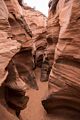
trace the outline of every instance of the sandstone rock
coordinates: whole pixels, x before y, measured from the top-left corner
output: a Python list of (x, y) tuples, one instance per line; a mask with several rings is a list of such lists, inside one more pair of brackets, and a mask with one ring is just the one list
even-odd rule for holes
[[(54, 39), (50, 37), (52, 36), (50, 35), (48, 36), (49, 33), (47, 31), (46, 35), (47, 33), (47, 45), (45, 49), (44, 48), (44, 53), (42, 65), (41, 72), (41, 81), (44, 81), (42, 82), (47, 81), (48, 81), (49, 75), (53, 64), (54, 56), (55, 49), (56, 43), (55, 39), (54, 41), (55, 37)], [(49, 28), (48, 31), (50, 31)], [(48, 29), (48, 26), (47, 27)]]
[[(42, 31), (41, 28), (45, 29), (43, 28), (46, 27), (46, 20), (47, 20), (46, 16), (45, 16), (40, 12), (36, 10), (35, 9), (28, 6), (26, 6), (24, 10), (23, 8), (23, 12), (25, 19), (29, 25), (31, 30), (32, 30), (33, 35), (34, 34), (39, 33), (39, 31)], [(38, 31), (38, 29), (39, 29), (39, 30)]]
[[(52, 73), (50, 79), (52, 79), (54, 82), (58, 83), (58, 81), (63, 81), (62, 82), (62, 86), (61, 86), (57, 84), (59, 88), (60, 87), (61, 87), (65, 85), (66, 84), (75, 85), (75, 83), (78, 87), (79, 85), (79, 72), (80, 70), (78, 66), (79, 64), (79, 58), (80, 60), (79, 55), (80, 52), (79, 47), (80, 47), (79, 44), (79, 37), (80, 37), (78, 32), (75, 32), (75, 30), (76, 28), (79, 32), (79, 21), (76, 21), (79, 16), (79, 5), (78, 1), (73, 0), (75, 1), (71, 2), (71, 1), (66, 2), (62, 2), (62, 8), (61, 6), (57, 12), (61, 10), (63, 11), (58, 15), (60, 19), (60, 26), (63, 26), (60, 29), (59, 35), (59, 39), (55, 50), (55, 61), (53, 67), (53, 69), (51, 73)], [(64, 15), (66, 15), (68, 13), (71, 13), (66, 16), (68, 18), (64, 18)], [(61, 2), (60, 0), (57, 6), (57, 7), (60, 6), (60, 2)], [(66, 11), (68, 12), (64, 14), (63, 13), (65, 12)], [(59, 80), (58, 79), (58, 75), (59, 77), (60, 75)], [(57, 75), (57, 80), (56, 78)], [(77, 10), (77, 14), (76, 12)], [(74, 16), (75, 14), (75, 18)], [(64, 22), (65, 20), (65, 24)], [(54, 74), (53, 72), (54, 70)], [(56, 71), (56, 75), (55, 73)], [(77, 24), (74, 24), (75, 23)]]
[(23, 5), (22, 1), (23, 2), (22, 0), (18, 0), (19, 3), (22, 7)]
[[(21, 44), (19, 43), (23, 42), (24, 43), (31, 39), (32, 35), (32, 34), (26, 22), (22, 16), (21, 10), (22, 10), (19, 5), (17, 1), (16, 0), (12, 1), (5, 0), (5, 3), (4, 2), (3, 0), (1, 0), (0, 5), (0, 44), (0, 59), (1, 63), (0, 65), (1, 69), (0, 73), (1, 71), (0, 78), (1, 76), (0, 83), (1, 86), (2, 82), (6, 90), (5, 91), (5, 98), (7, 103), (9, 107), (9, 109), (13, 109), (17, 116), (19, 116), (20, 110), (24, 109), (26, 107), (29, 97), (25, 96), (26, 90), (24, 93), (25, 86), (26, 84), (23, 79), (19, 78), (22, 77), (24, 77), (24, 75), (22, 76), (19, 75), (17, 69), (15, 70), (16, 67), (13, 66), (12, 63), (14, 57), (17, 52), (19, 52)], [(29, 49), (31, 49), (31, 44), (27, 44), (29, 45), (24, 47), (27, 47)], [(8, 115), (3, 119), (5, 119), (9, 118)], [(22, 48), (23, 46), (25, 44), (22, 44)], [(33, 80), (32, 78), (32, 80), (31, 83)], [(7, 5), (7, 7), (5, 6)], [(8, 7), (8, 9), (6, 8)], [(9, 9), (9, 13), (8, 11)], [(22, 28), (22, 32), (21, 30)], [(5, 83), (4, 81), (5, 79)], [(1, 100), (0, 102), (1, 104)], [(17, 42), (18, 41), (20, 42)], [(18, 69), (19, 71), (19, 68)], [(16, 117), (15, 118), (16, 120)], [(5, 4), (6, 3), (6, 5)]]
[(16, 40), (12, 41), (9, 37), (10, 30), (9, 32), (9, 30), (10, 26), (8, 22), (8, 11), (5, 4), (3, 0), (1, 0), (0, 3), (0, 69), (1, 67), (0, 71), (1, 75), (0, 73), (0, 79), (1, 77), (0, 82), (0, 86), (1, 84), (4, 80), (5, 80), (8, 73), (9, 72), (5, 71), (5, 69), (11, 59), (15, 54), (15, 53), (19, 51), (20, 45)]
[[(48, 29), (47, 29), (49, 33), (48, 36), (50, 36), (51, 35), (53, 40), (59, 40), (54, 43), (54, 45), (57, 47), (52, 47), (55, 49), (55, 53), (53, 61), (53, 65), (49, 78), (49, 94), (48, 98), (44, 101), (43, 100), (43, 104), (46, 110), (51, 113), (52, 112), (54, 116), (54, 113), (55, 109), (58, 110), (64, 109), (68, 108), (67, 109), (72, 111), (76, 109), (77, 110), (72, 113), (80, 112), (80, 104), (79, 100), (80, 84), (80, 66), (79, 68), (80, 62), (80, 39), (80, 23), (79, 19), (80, 15), (79, 13), (80, 9), (80, 3), (78, 0), (68, 1), (64, 0), (59, 0), (55, 10), (51, 9), (49, 12), (48, 23)], [(76, 115), (78, 118), (74, 118), (75, 120), (79, 118), (79, 113), (78, 116)], [(69, 114), (70, 113), (66, 114), (69, 115)], [(53, 6), (52, 8), (54, 8)], [(51, 97), (50, 95), (51, 93)], [(55, 39), (56, 38), (58, 39)], [(58, 44), (55, 44), (56, 43)], [(70, 114), (71, 116), (71, 113)]]
[(35, 62), (36, 66), (41, 67), (43, 59), (44, 54), (44, 50), (45, 50), (47, 44), (46, 39), (46, 31), (41, 29), (41, 32), (37, 33), (33, 38), (33, 54), (35, 57)]
[(46, 26), (47, 30), (46, 37), (47, 41), (47, 45), (45, 51), (44, 52), (44, 56), (43, 61), (42, 68), (41, 72), (42, 70), (41, 77), (41, 81), (48, 81), (49, 75), (53, 64), (54, 56), (55, 48), (58, 40), (59, 28), (58, 18), (54, 12), (54, 16), (53, 13), (53, 8), (54, 10), (53, 5), (54, 3), (55, 5), (57, 1), (56, 0), (54, 1), (50, 0), (49, 5), (50, 9), (49, 7), (49, 13), (47, 23), (47, 28)]
[[(55, 46), (54, 42), (55, 44), (54, 39), (50, 38), (50, 35), (47, 39), (47, 45), (44, 51), (43, 62), (42, 61), (41, 75), (41, 81), (44, 81), (42, 82), (47, 81), (48, 81), (49, 75), (53, 64), (54, 56)], [(48, 26), (47, 25), (47, 27), (48, 27)]]
[(6, 69), (8, 69), (9, 74), (8, 75), (6, 80), (3, 85), (4, 87), (5, 85), (5, 98), (7, 103), (10, 108), (14, 109), (18, 117), (20, 113), (20, 110), (24, 110), (22, 109), (26, 108), (28, 100), (30, 99), (28, 98), (30, 97), (26, 96), (26, 91), (29, 87), (34, 89), (38, 90), (38, 88), (35, 77), (32, 66), (33, 65), (33, 61), (32, 57), (31, 48), (29, 51), (29, 49), (27, 50), (23, 50), (17, 53), (12, 59), (8, 65)]
[(33, 63), (34, 65), (32, 54), (32, 49), (27, 49), (29, 50), (23, 50), (18, 53), (13, 57), (13, 61), (16, 67), (20, 77), (28, 86), (32, 88), (37, 90), (38, 88), (36, 81), (36, 79), (33, 69)]
[(9, 22), (11, 26), (11, 36), (13, 40), (15, 39), (21, 43), (22, 43), (22, 47), (28, 47), (26, 46), (27, 44), (30, 45), (32, 44), (29, 44), (31, 40), (32, 34), (30, 30), (28, 25), (23, 16), (23, 10), (21, 6), (19, 4), (17, 0), (12, 1), (14, 0), (5, 0), (5, 2), (8, 8), (9, 12), (9, 19), (8, 17), (9, 21)]
[[(32, 51), (32, 39), (31, 41), (32, 34), (29, 28), (27, 23), (24, 18), (23, 13), (23, 9), (19, 4), (17, 0), (11, 1), (13, 0), (5, 0), (5, 2), (8, 8), (9, 12), (9, 22), (11, 26), (11, 32), (13, 41), (15, 39), (21, 43), (22, 43), (22, 52), (20, 52), (13, 57), (13, 59), (14, 63), (17, 68), (19, 75), (22, 79), (24, 81), (31, 87), (37, 89), (38, 89), (35, 79), (35, 78), (32, 66), (33, 66), (34, 62), (33, 64), (33, 59), (31, 51)], [(10, 81), (10, 79), (12, 80), (11, 74), (14, 74), (10, 72), (12, 71), (10, 70), (8, 69), (10, 73), (9, 74), (9, 78), (8, 76), (7, 81)], [(8, 66), (10, 66), (10, 69), (11, 69), (10, 63)], [(12, 76), (15, 77), (15, 75)]]
[(28, 23), (31, 29), (33, 34), (33, 39), (32, 37), (33, 43), (33, 56), (35, 56), (35, 62), (36, 66), (39, 66), (40, 68), (43, 58), (44, 50), (46, 47), (46, 20), (47, 20), (46, 16), (45, 16), (41, 13), (33, 8), (32, 8), (28, 6), (26, 6), (24, 11), (23, 11), (25, 19)]
[(0, 119), (3, 120), (20, 120), (15, 116), (11, 114), (11, 113), (7, 111), (7, 109), (0, 104)]
[[(12, 41), (10, 34), (11, 34), (11, 30), (10, 32), (11, 28), (10, 25), (8, 21), (8, 10), (5, 4), (4, 0), (1, 0), (0, 3), (0, 69), (1, 67), (0, 72), (0, 87), (2, 84), (3, 82), (4, 84), (6, 77), (7, 79), (8, 71), (6, 68), (12, 58), (20, 49), (21, 44), (16, 41), (17, 40)], [(3, 120), (8, 119), (13, 120), (15, 120), (13, 119), (18, 120), (18, 118), (12, 115), (2, 106), (0, 106), (0, 111), (1, 109), (0, 114), (0, 118)], [(4, 116), (3, 113), (3, 111), (4, 112)], [(1, 105), (1, 100), (0, 103)], [(2, 116), (3, 115), (3, 118)]]

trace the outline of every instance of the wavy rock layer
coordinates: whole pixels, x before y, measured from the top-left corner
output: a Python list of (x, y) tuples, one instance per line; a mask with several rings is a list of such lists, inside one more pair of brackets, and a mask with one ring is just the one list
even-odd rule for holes
[[(49, 13), (48, 22), (48, 30), (47, 28), (48, 34), (48, 39), (54, 40), (53, 41), (54, 56), (52, 69), (50, 73), (49, 80), (49, 94), (52, 93), (50, 96), (48, 96), (47, 100), (43, 101), (43, 104), (48, 113), (51, 113), (56, 114), (55, 109), (57, 110), (61, 109), (60, 110), (65, 108), (66, 109), (76, 110), (80, 112), (80, 104), (79, 99), (80, 93), (79, 95), (80, 89), (80, 49), (80, 19), (79, 21), (80, 13), (80, 1), (76, 0), (68, 0), (70, 1), (63, 0), (59, 0), (56, 6), (55, 10), (53, 10), (54, 6), (53, 5), (52, 7), (54, 1), (51, 2), (52, 5), (51, 4)], [(63, 113), (61, 113), (61, 114), (63, 118)], [(74, 119), (78, 119), (79, 118), (74, 118)], [(73, 113), (75, 113), (74, 111)], [(79, 117), (79, 115), (77, 116)], [(68, 119), (70, 119), (69, 117)], [(68, 113), (67, 114), (68, 116)]]
[[(35, 51), (40, 50), (41, 54), (43, 54), (43, 52), (46, 46), (46, 33), (45, 29), (46, 25), (46, 17), (39, 12), (34, 10), (31, 8), (27, 10), (26, 8), (24, 11), (24, 7), (20, 6), (21, 2), (20, 5), (17, 0), (1, 0), (0, 5), (0, 26), (1, 50), (0, 49), (1, 55), (1, 75), (0, 73), (1, 80), (1, 84), (4, 80), (6, 81), (2, 84), (5, 88), (5, 92), (3, 93), (5, 97), (2, 99), (5, 99), (7, 104), (9, 108), (15, 112), (18, 117), (19, 117), (20, 110), (24, 109), (26, 107), (29, 97), (27, 96), (25, 96), (26, 89), (30, 87), (31, 87), (38, 90), (38, 87), (35, 79), (34, 70), (33, 72), (34, 61), (35, 61), (32, 55), (32, 50), (34, 51), (34, 47), (33, 47), (34, 45), (36, 49)], [(37, 60), (38, 53), (37, 55), (37, 51), (35, 57)], [(28, 19), (30, 15), (30, 19), (28, 21)], [(21, 48), (21, 49), (18, 48), (22, 47)], [(33, 35), (33, 40), (32, 38)], [(33, 17), (32, 15), (33, 13)], [(31, 22), (30, 20), (31, 18)], [(36, 22), (37, 20), (37, 24)], [(1, 104), (1, 100), (0, 102)]]
[(46, 16), (45, 16), (40, 12), (35, 10), (35, 9), (28, 6), (26, 6), (24, 11), (23, 9), (23, 11), (25, 20), (27, 21), (29, 25), (31, 30), (32, 30), (33, 36), (32, 41), (33, 39), (33, 56), (35, 56), (35, 62), (36, 66), (41, 66), (42, 61), (44, 52), (44, 50), (46, 47), (46, 20), (47, 20)]
[(13, 40), (15, 39), (22, 44), (22, 47), (27, 47), (33, 43), (30, 44), (31, 40), (32, 34), (31, 30), (30, 30), (28, 25), (24, 18), (23, 14), (23, 10), (21, 6), (19, 4), (17, 0), (12, 1), (14, 0), (5, 0), (5, 2), (9, 11), (9, 18), (8, 19), (11, 26), (11, 36)]
[[(51, 80), (52, 78), (53, 83), (55, 83), (58, 87), (62, 87), (66, 84), (74, 85), (79, 86), (80, 82), (79, 81), (79, 77), (80, 67), (79, 69), (80, 61), (80, 49), (79, 51), (80, 44), (79, 40), (80, 36), (79, 31), (80, 31), (79, 24), (79, 19), (78, 19), (80, 15), (79, 13), (80, 9), (79, 11), (80, 2), (78, 1), (73, 0), (73, 2), (71, 1), (64, 2), (60, 1), (59, 2), (57, 6), (58, 8), (59, 6), (59, 9), (56, 13), (60, 19), (60, 21), (58, 21), (61, 27), (60, 27), (58, 43), (57, 43), (55, 51), (55, 55), (54, 62), (55, 60), (53, 67), (50, 77)], [(58, 81), (62, 82), (64, 84), (59, 84)], [(60, 7), (60, 2), (62, 2), (62, 7)], [(59, 14), (60, 9), (61, 11)], [(53, 18), (55, 18), (54, 15)], [(59, 80), (58, 78), (59, 76)], [(65, 16), (67, 17), (64, 17)], [(58, 31), (57, 32), (58, 34)], [(77, 31), (79, 32), (76, 32)]]
[(19, 51), (20, 45), (15, 39), (13, 42), (9, 36), (10, 32), (10, 26), (8, 20), (8, 11), (6, 6), (3, 0), (1, 0), (0, 3), (0, 63), (1, 61), (0, 68), (1, 68), (0, 71), (0, 79), (1, 77), (0, 82), (0, 86), (1, 84), (5, 79), (7, 75), (7, 71), (5, 71), (5, 69), (8, 64), (10, 60), (15, 54), (15, 53)]

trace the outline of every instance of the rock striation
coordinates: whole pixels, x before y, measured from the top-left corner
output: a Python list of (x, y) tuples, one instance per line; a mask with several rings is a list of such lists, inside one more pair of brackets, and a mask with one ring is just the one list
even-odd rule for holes
[(26, 46), (28, 41), (29, 43), (31, 40), (32, 34), (31, 30), (30, 30), (28, 25), (24, 18), (23, 14), (23, 10), (21, 6), (19, 4), (17, 0), (11, 1), (13, 0), (5, 0), (5, 2), (9, 11), (9, 15), (8, 18), (11, 28), (11, 36), (13, 40), (15, 39), (22, 44), (22, 47), (28, 47)]
[(27, 21), (29, 25), (31, 30), (32, 30), (33, 38), (32, 36), (33, 44), (33, 54), (35, 61), (36, 66), (39, 66), (40, 67), (42, 63), (43, 60), (44, 50), (46, 47), (47, 42), (46, 41), (46, 23), (47, 17), (45, 16), (40, 12), (36, 10), (35, 9), (28, 6), (25, 6), (25, 9), (23, 11), (25, 20)]
[[(79, 99), (80, 93), (79, 95), (80, 89), (80, 67), (80, 45), (80, 23), (79, 19), (80, 15), (79, 10), (80, 12), (80, 2), (77, 0), (68, 0), (70, 1), (62, 0), (58, 0), (58, 1), (54, 3), (54, 0), (51, 0), (49, 6), (50, 7), (48, 21), (48, 29), (47, 27), (48, 35), (48, 39), (52, 40), (54, 44), (53, 43), (54, 56), (52, 69), (50, 73), (49, 80), (49, 95), (47, 99), (42, 102), (42, 103), (44, 107), (47, 111), (48, 113), (52, 113), (53, 115), (57, 114), (58, 116), (61, 109), (61, 112), (60, 114), (62, 117), (63, 118), (69, 114), (68, 119), (72, 118), (69, 116), (72, 114), (74, 114), (79, 111), (80, 113), (80, 104)], [(79, 117), (79, 113), (78, 116), (76, 114), (75, 120), (78, 120)], [(74, 112), (71, 113), (66, 112), (70, 110)], [(65, 110), (65, 115), (63, 115), (63, 111)], [(59, 109), (59, 113), (58, 111)], [(76, 118), (77, 116), (78, 118)]]
[[(47, 17), (40, 12), (36, 10), (35, 9), (28, 6), (24, 6), (26, 7), (23, 9), (23, 12), (25, 19), (27, 22), (29, 26), (32, 31), (32, 32), (35, 36), (36, 32), (37, 34), (39, 30), (37, 29), (42, 28), (46, 27), (46, 23)], [(40, 30), (41, 30), (42, 29), (40, 29)]]
[[(32, 34), (31, 30), (30, 30), (28, 25), (25, 19), (24, 20), (23, 9), (20, 5), (17, 0), (5, 0), (5, 2), (7, 6), (9, 13), (8, 19), (11, 26), (11, 37), (14, 42), (14, 39), (18, 40), (17, 41), (21, 43), (21, 48), (20, 52), (13, 57), (13, 61), (15, 64), (16, 66), (18, 63), (18, 66), (24, 64), (23, 66), (22, 69), (24, 68), (25, 70), (24, 66), (25, 66), (29, 69), (30, 68), (30, 69), (29, 71), (28, 69), (26, 72), (28, 71), (29, 73), (30, 75), (30, 70), (31, 70), (32, 72), (33, 71), (31, 67), (32, 67), (33, 63), (32, 61), (31, 64), (26, 63), (26, 61), (32, 60), (33, 61), (32, 55), (31, 50), (32, 52), (32, 41), (31, 37), (32, 39)], [(34, 79), (34, 75), (32, 75), (33, 77)], [(19, 73), (19, 68), (18, 71)], [(29, 64), (30, 66), (29, 68)], [(28, 74), (28, 73), (25, 73), (27, 74)], [(24, 63), (23, 62), (24, 60)], [(28, 79), (29, 81), (29, 78)]]
[(0, 86), (1, 84), (5, 79), (8, 73), (9, 72), (5, 70), (6, 67), (11, 59), (16, 53), (17, 52), (19, 51), (20, 45), (16, 40), (12, 41), (9, 35), (10, 33), (10, 25), (8, 21), (8, 11), (6, 6), (3, 0), (1, 0), (0, 3), (0, 63), (1, 61), (0, 67), (1, 65), (0, 74), (1, 72), (0, 76), (1, 80), (0, 78)]
[[(49, 35), (48, 38), (46, 36), (47, 44), (47, 45), (44, 51), (43, 62), (42, 61), (41, 74), (41, 81), (44, 81), (42, 82), (48, 81), (49, 75), (53, 64), (54, 56), (55, 46), (54, 42), (52, 38), (49, 38)], [(49, 32), (45, 33), (48, 34), (48, 33)], [(48, 27), (48, 26), (47, 25), (47, 27)]]
[(38, 89), (37, 83), (36, 82), (34, 73), (33, 68), (33, 64), (32, 47), (32, 33), (23, 15), (23, 9), (20, 5), (17, 0), (5, 0), (5, 2), (9, 12), (8, 16), (8, 20), (10, 25), (10, 31), (9, 35), (14, 42), (15, 38), (18, 42), (19, 43), (21, 43), (21, 48), (19, 52), (15, 54), (9, 62), (9, 63), (6, 67), (6, 69), (8, 72), (7, 78), (3, 84), (6, 90), (4, 94), (5, 94), (5, 99), (9, 107), (14, 110), (17, 116), (19, 117), (20, 113), (20, 111), (24, 109), (26, 106), (29, 99), (28, 95), (27, 97), (26, 95), (26, 91), (28, 88), (29, 87), (36, 89)]
[(52, 7), (52, 0), (50, 0), (49, 5), (50, 9), (49, 7), (49, 14), (47, 19), (46, 32), (46, 37), (47, 45), (45, 50), (44, 51), (44, 57), (41, 72), (42, 70), (41, 77), (41, 81), (44, 81), (42, 82), (47, 81), (48, 81), (49, 75), (53, 64), (54, 58), (55, 48), (58, 41), (59, 29), (60, 28), (59, 25), (58, 21), (58, 17), (55, 16), (57, 15), (54, 15), (52, 11), (54, 9), (50, 8)]
[[(1, 69), (0, 73), (1, 71), (0, 78), (1, 76), (0, 85), (2, 84), (4, 91), (3, 93), (4, 97), (0, 99), (0, 105), (1, 103), (1, 99), (4, 99), (6, 102), (9, 112), (14, 111), (12, 112), (16, 114), (15, 119), (17, 119), (16, 116), (19, 117), (20, 117), (20, 110), (23, 110), (26, 106), (29, 99), (29, 98), (26, 94), (27, 85), (35, 89), (38, 89), (35, 79), (35, 77), (33, 69), (33, 65), (32, 46), (32, 33), (23, 15), (23, 9), (19, 4), (17, 0), (1, 0), (0, 5), (0, 38), (1, 46), (0, 44), (1, 49), (0, 52), (1, 52), (0, 56), (1, 54), (0, 60), (1, 58), (1, 65), (0, 63)], [(2, 105), (5, 104), (3, 101)], [(3, 117), (2, 119), (4, 119)]]

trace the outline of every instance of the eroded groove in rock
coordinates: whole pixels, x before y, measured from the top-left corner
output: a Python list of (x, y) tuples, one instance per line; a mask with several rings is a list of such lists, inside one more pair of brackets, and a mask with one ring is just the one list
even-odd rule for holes
[[(60, 0), (58, 2), (56, 5), (55, 11), (53, 13), (53, 7), (52, 6), (54, 1), (54, 0), (51, 2), (50, 2), (49, 6), (51, 6), (52, 8), (50, 9), (48, 19), (48, 24), (47, 31), (49, 31), (49, 35), (52, 36), (53, 42), (53, 48), (55, 52), (54, 53), (53, 64), (52, 69), (50, 73), (49, 80), (49, 96), (42, 102), (44, 107), (47, 111), (49, 113), (53, 113), (54, 116), (55, 114), (55, 107), (56, 109), (57, 110), (61, 110), (62, 108), (66, 111), (65, 107), (69, 111), (70, 108), (73, 114), (74, 113), (75, 115), (76, 111), (77, 111), (77, 113), (80, 112), (80, 104), (79, 100), (80, 92), (80, 66), (79, 68), (80, 62), (80, 24), (78, 20), (77, 22), (77, 17), (78, 19), (80, 15), (79, 10), (80, 12), (80, 2), (75, 0), (64, 1)], [(56, 44), (54, 43), (56, 37), (58, 38)], [(79, 113), (77, 118), (77, 116), (73, 119), (78, 120), (79, 115)], [(62, 118), (66, 119), (64, 115), (61, 113)], [(71, 113), (67, 113), (67, 115), (70, 115)], [(69, 120), (71, 116), (68, 117)], [(57, 115), (58, 111), (56, 113)], [(75, 108), (76, 110), (75, 112)]]
[[(49, 5), (49, 13), (48, 18), (40, 12), (26, 5), (23, 5), (22, 0), (1, 0), (0, 3), (0, 79), (0, 106), (2, 115), (0, 114), (2, 120), (8, 119), (12, 120), (20, 118), (20, 111), (27, 107), (27, 103), (29, 102), (29, 98), (26, 94), (29, 92), (30, 94), (30, 101), (37, 105), (41, 105), (41, 98), (38, 93), (39, 91), (41, 96), (43, 94), (41, 87), (44, 89), (47, 84), (42, 82), (48, 81), (48, 95), (42, 102), (42, 104), (47, 113), (52, 114), (52, 119), (71, 120), (71, 119), (75, 120), (79, 120), (80, 116), (80, 59), (80, 0), (50, 0)], [(30, 93), (28, 90), (32, 90), (36, 88), (35, 92)], [(33, 101), (32, 97), (36, 97), (35, 96), (39, 98), (35, 101)], [(42, 112), (42, 108), (40, 108), (39, 111)], [(2, 116), (4, 111), (4, 118)], [(28, 108), (29, 111), (29, 105)], [(35, 106), (31, 103), (35, 107)]]

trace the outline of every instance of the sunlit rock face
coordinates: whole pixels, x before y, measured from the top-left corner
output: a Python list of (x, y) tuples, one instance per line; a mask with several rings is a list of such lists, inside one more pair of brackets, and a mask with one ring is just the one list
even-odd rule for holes
[[(57, 1), (56, 8), (53, 0), (50, 5), (50, 7), (48, 19), (48, 25), (47, 30), (48, 34), (47, 38), (52, 40), (54, 44), (53, 43), (54, 56), (52, 69), (50, 73), (49, 80), (49, 93), (53, 93), (52, 94), (51, 96), (48, 96), (47, 100), (44, 101), (43, 104), (47, 112), (51, 112), (55, 114), (54, 108), (58, 109), (62, 107), (66, 109), (70, 109), (72, 110), (76, 109), (76, 110), (80, 111), (80, 104), (79, 99), (80, 93), (79, 95), (80, 89), (80, 67), (80, 45), (80, 19), (79, 21), (80, 13), (80, 1), (76, 0), (71, 0), (67, 1), (65, 0), (61, 0)], [(79, 118), (75, 118), (74, 118), (75, 120)], [(61, 112), (62, 116), (64, 115)], [(79, 115), (77, 116), (79, 117)]]

